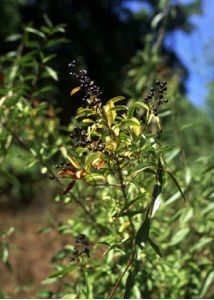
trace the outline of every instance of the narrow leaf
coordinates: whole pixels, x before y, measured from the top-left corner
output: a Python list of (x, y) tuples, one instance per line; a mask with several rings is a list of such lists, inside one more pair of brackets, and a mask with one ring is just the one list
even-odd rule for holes
[(70, 93), (70, 96), (72, 96), (80, 90), (81, 88), (82, 87), (78, 86), (74, 88), (73, 88)]
[(67, 157), (69, 161), (72, 165), (73, 166), (77, 169), (81, 169), (80, 165), (79, 164), (76, 159), (75, 160), (72, 156), (68, 155), (67, 156)]
[(70, 265), (66, 267), (65, 267), (62, 269), (54, 273), (47, 278), (52, 278), (61, 277), (70, 272), (74, 267), (74, 265)]
[(58, 76), (56, 71), (50, 67), (46, 66), (45, 67), (45, 68), (50, 76), (51, 77), (56, 81), (58, 80)]
[(165, 171), (168, 173), (172, 180), (175, 184), (177, 188), (181, 194), (184, 200), (185, 201), (186, 201), (185, 197), (181, 188), (177, 180), (173, 174), (168, 170)]
[(186, 236), (189, 233), (190, 229), (188, 228), (184, 228), (182, 229), (177, 232), (176, 233), (173, 237), (170, 243), (168, 244), (171, 246), (173, 246), (181, 242)]
[(155, 243), (149, 238), (148, 237), (148, 241), (150, 245), (157, 254), (162, 258), (162, 254), (158, 245)]
[(110, 101), (114, 103), (118, 102), (125, 99), (125, 97), (123, 96), (118, 96), (116, 97), (115, 97), (109, 100)]
[(9, 254), (9, 246), (8, 242), (3, 242), (2, 249), (2, 259), (3, 263), (7, 264), (6, 263), (8, 262)]
[(148, 239), (149, 235), (150, 227), (150, 220), (148, 214), (149, 213), (147, 213), (145, 218), (136, 235), (135, 241), (136, 245), (142, 246), (141, 245), (141, 243), (146, 243)]
[(71, 191), (72, 188), (74, 187), (75, 181), (73, 181), (70, 183), (69, 184), (65, 190), (64, 190), (62, 194), (64, 195)]
[(205, 297), (207, 292), (213, 283), (214, 281), (214, 270), (210, 270), (207, 274), (205, 279), (202, 285), (202, 288), (200, 293), (198, 297), (201, 298), (208, 298), (206, 297)]
[(123, 299), (130, 299), (131, 297), (131, 293), (133, 286), (134, 288), (135, 279), (135, 275), (131, 269), (129, 272), (129, 274), (126, 281), (125, 287), (125, 291)]

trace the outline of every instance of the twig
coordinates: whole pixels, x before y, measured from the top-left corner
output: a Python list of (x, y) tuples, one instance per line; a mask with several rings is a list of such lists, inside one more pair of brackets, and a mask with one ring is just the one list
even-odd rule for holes
[(131, 265), (132, 264), (135, 253), (135, 249), (134, 251), (131, 255), (129, 259), (126, 267), (120, 276), (118, 280), (112, 290), (109, 296), (109, 299), (112, 299), (118, 288), (124, 276), (128, 270)]

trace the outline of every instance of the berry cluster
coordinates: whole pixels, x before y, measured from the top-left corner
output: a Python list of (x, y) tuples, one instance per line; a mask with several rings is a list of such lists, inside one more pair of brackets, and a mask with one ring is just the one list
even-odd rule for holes
[(70, 137), (74, 142), (74, 146), (77, 147), (86, 147), (91, 142), (87, 136), (85, 129), (81, 128), (83, 127), (79, 127), (72, 130), (74, 131), (70, 133)]
[(63, 171), (70, 171), (74, 172), (75, 170), (73, 166), (72, 168), (72, 165), (68, 162), (61, 162), (60, 164), (55, 166), (56, 169), (59, 169)]
[(79, 82), (81, 89), (83, 89), (85, 93), (85, 95), (82, 100), (87, 103), (87, 104), (89, 107), (96, 106), (101, 104), (101, 100), (100, 97), (102, 94), (101, 90), (100, 89), (90, 78), (87, 73), (87, 70), (83, 69), (82, 69), (78, 71), (76, 65), (76, 61), (74, 60), (68, 65), (70, 69), (70, 74), (73, 78)]
[[(76, 147), (80, 147), (87, 148), (87, 150), (92, 151), (103, 151), (105, 148), (105, 144), (100, 140), (95, 137), (90, 139), (87, 137), (87, 133), (86, 132), (83, 128), (79, 127), (80, 128), (75, 128), (74, 130), (70, 135), (70, 136), (74, 142), (74, 146)], [(87, 154), (87, 151), (86, 151), (82, 153), (85, 155)]]
[(151, 107), (155, 116), (159, 115), (158, 114), (158, 110), (161, 105), (162, 104), (168, 102), (168, 101), (169, 100), (164, 98), (167, 91), (167, 83), (166, 81), (160, 82), (158, 79), (152, 87), (151, 87), (149, 95), (146, 96), (145, 99), (144, 99), (146, 103), (151, 103)]
[(88, 257), (90, 257), (90, 246), (89, 241), (85, 235), (83, 234), (79, 234), (75, 241), (74, 249), (72, 255), (70, 257), (70, 261), (78, 261), (80, 257), (86, 255)]

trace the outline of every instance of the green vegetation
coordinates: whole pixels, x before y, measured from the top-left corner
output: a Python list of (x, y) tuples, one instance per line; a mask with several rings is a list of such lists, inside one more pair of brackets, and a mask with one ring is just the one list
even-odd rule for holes
[[(39, 298), (122, 298), (212, 298), (214, 293), (212, 285), (214, 280), (213, 257), (213, 231), (214, 221), (213, 214), (214, 180), (212, 119), (207, 112), (196, 108), (187, 101), (184, 91), (185, 82), (181, 82), (182, 66), (174, 55), (170, 56), (163, 43), (165, 33), (177, 28), (176, 21), (183, 16), (182, 28), (187, 31), (191, 29), (187, 19), (197, 5), (187, 6), (184, 14), (175, 14), (182, 7), (169, 8), (164, 0), (159, 8), (150, 0), (154, 12), (147, 21), (149, 26), (143, 36), (143, 47), (135, 54), (131, 53), (126, 57), (133, 56), (130, 64), (125, 67), (126, 71), (124, 78), (120, 78), (114, 66), (99, 77), (99, 87), (90, 72), (90, 65), (86, 70), (82, 59), (70, 63), (67, 70), (67, 63), (57, 68), (65, 59), (59, 54), (62, 49), (72, 47), (67, 37), (64, 24), (54, 25), (46, 15), (41, 26), (35, 27), (30, 24), (24, 27), (23, 33), (10, 35), (7, 39), (14, 46), (1, 57), (0, 98), (0, 206), (12, 200), (20, 203), (29, 201), (33, 196), (35, 182), (42, 182), (58, 206), (73, 207), (73, 214), (61, 223), (52, 219), (50, 225), (40, 229), (39, 234), (45, 234), (51, 231), (58, 232), (58, 239), (69, 238), (62, 248), (51, 257), (52, 273), (42, 281), (43, 287), (35, 294)], [(15, 272), (9, 258), (14, 248), (10, 246), (10, 236), (17, 233), (12, 223), (10, 228), (0, 230), (1, 259), (6, 268)], [(63, 94), (68, 94), (69, 122), (62, 121), (64, 106), (58, 108)], [(102, 88), (110, 90), (111, 80), (116, 81), (113, 90), (123, 91), (108, 99)], [(9, 292), (0, 285), (0, 294), (2, 298), (10, 297)], [(72, 117), (73, 99), (79, 99), (78, 108)], [(96, 34), (94, 44), (103, 45)], [(60, 84), (60, 77), (67, 78), (64, 84)], [(94, 74), (99, 74), (98, 60)], [(137, 14), (134, 18), (142, 20), (142, 16)], [(80, 44), (74, 46), (78, 54)], [(90, 46), (82, 46), (85, 53)], [(168, 10), (168, 17), (165, 22), (164, 15)], [(167, 54), (172, 59), (167, 63)], [(120, 68), (126, 65), (122, 60)], [(80, 16), (85, 11), (80, 9)], [(42, 261), (48, 265), (50, 261)], [(3, 1), (5, 8), (8, 3)]]

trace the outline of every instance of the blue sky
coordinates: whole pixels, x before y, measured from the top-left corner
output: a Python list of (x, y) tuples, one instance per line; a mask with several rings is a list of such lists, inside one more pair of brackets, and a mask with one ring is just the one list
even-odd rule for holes
[[(190, 34), (186, 34), (180, 31), (176, 31), (166, 39), (166, 44), (174, 49), (183, 63), (189, 71), (189, 77), (186, 84), (188, 96), (191, 102), (198, 106), (202, 106), (205, 104), (207, 95), (207, 86), (210, 79), (214, 78), (214, 50), (212, 55), (212, 51), (214, 48), (214, 0), (202, 0), (202, 5), (203, 15), (195, 15), (190, 18), (191, 22), (195, 25), (195, 30)], [(130, 8), (135, 11), (139, 9), (139, 1), (130, 1)], [(193, 2), (193, 0), (177, 0), (174, 2), (185, 4)], [(213, 60), (213, 64), (211, 64), (209, 60)]]
[[(195, 26), (195, 30), (190, 34), (185, 34), (180, 31), (175, 32), (171, 38), (171, 40), (167, 41), (176, 51), (182, 61), (189, 71), (189, 78), (187, 82), (187, 89), (189, 98), (195, 105), (199, 106), (203, 106), (206, 102), (207, 90), (207, 86), (210, 79), (214, 78), (214, 61), (212, 65), (210, 60), (214, 60), (214, 54), (212, 55), (212, 51), (214, 48), (214, 0), (202, 0), (202, 5), (203, 15), (198, 15), (192, 16), (190, 19)], [(192, 1), (180, 0), (179, 2), (184, 4)]]

